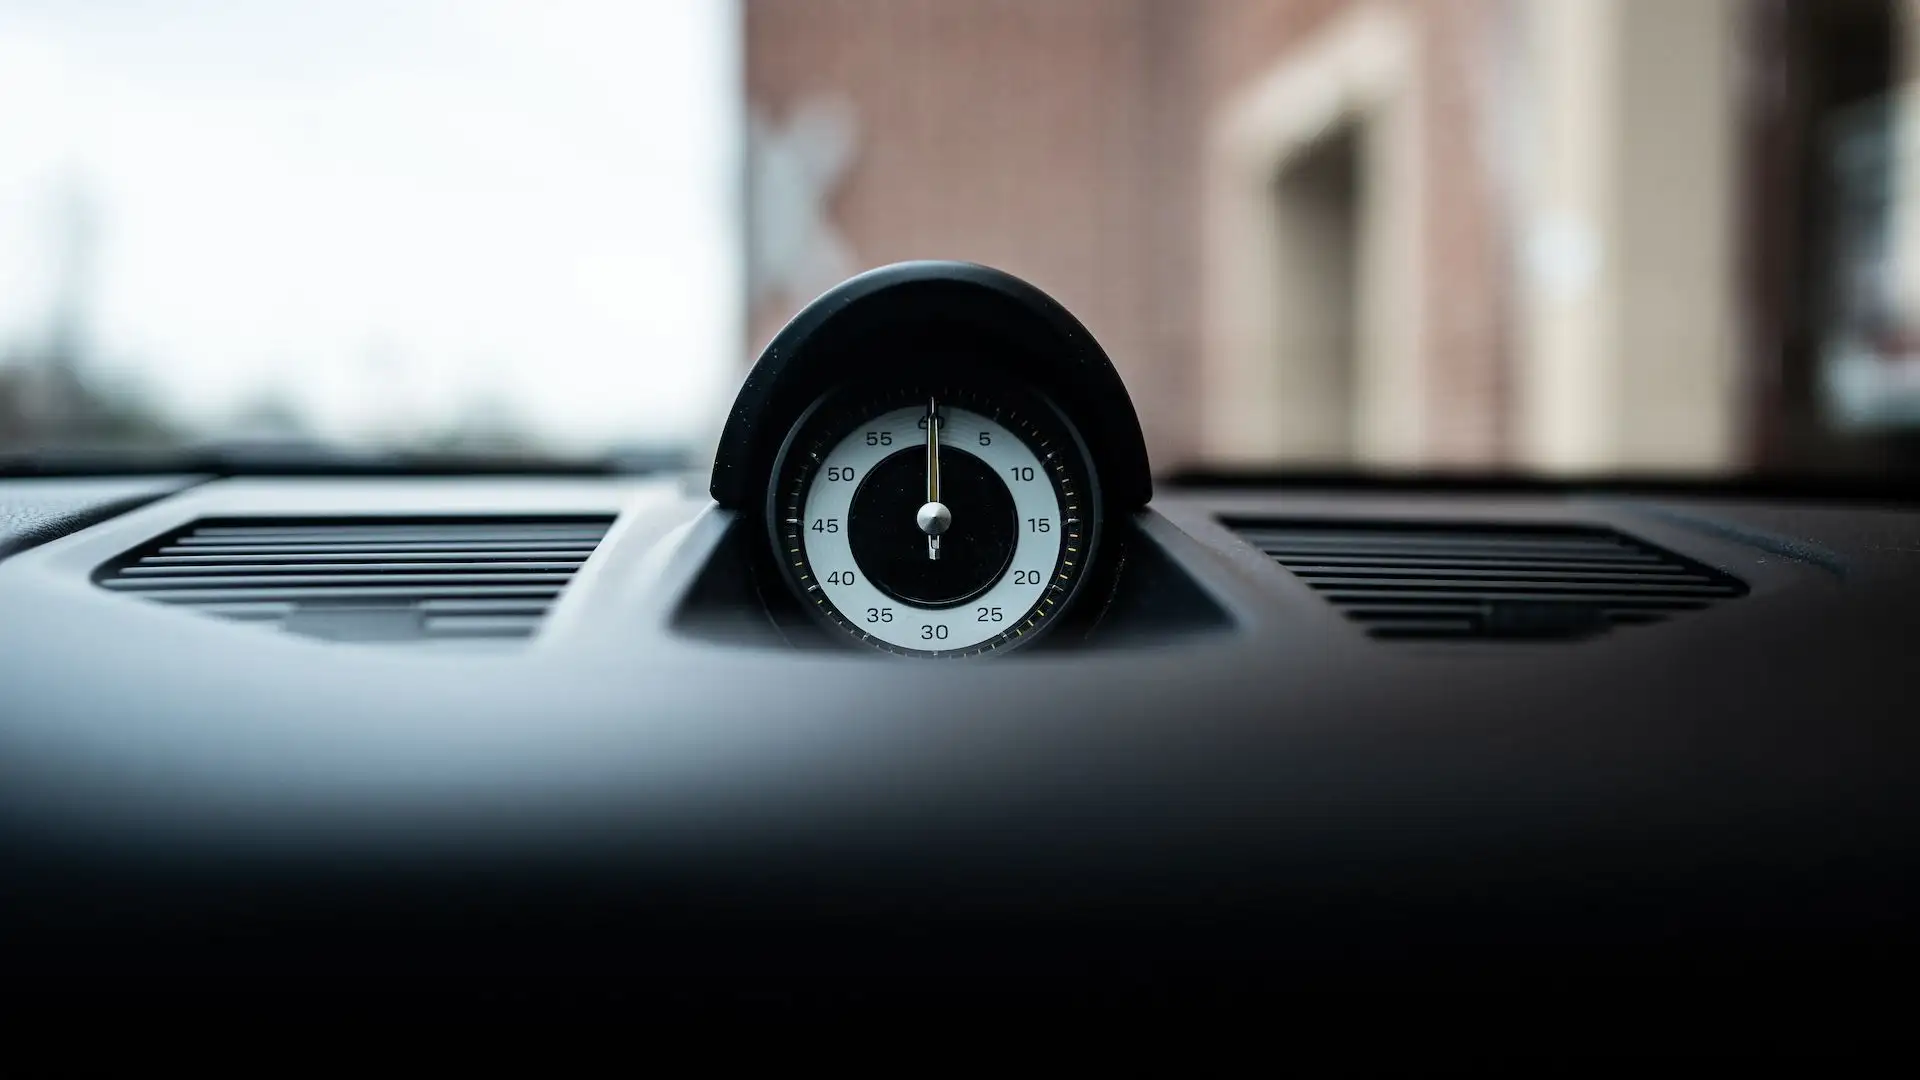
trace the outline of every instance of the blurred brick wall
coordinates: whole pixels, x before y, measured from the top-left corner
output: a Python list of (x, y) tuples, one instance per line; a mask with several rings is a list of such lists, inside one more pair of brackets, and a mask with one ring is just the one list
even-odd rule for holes
[[(749, 108), (776, 125), (809, 98), (838, 98), (852, 104), (859, 128), (854, 161), (830, 205), (830, 215), (863, 268), (909, 258), (960, 258), (996, 265), (1033, 281), (1071, 308), (1107, 347), (1132, 391), (1158, 468), (1191, 462), (1198, 443), (1200, 197), (1206, 130), (1216, 109), (1352, 0), (744, 0), (745, 79)], [(1504, 0), (1435, 0), (1411, 5), (1421, 24), (1429, 119), (1427, 356), (1430, 457), (1444, 463), (1492, 463), (1504, 444), (1500, 411), (1505, 329), (1503, 243), (1484, 162), (1483, 119), (1473, 115), (1488, 96), (1473, 59), (1496, 36)], [(751, 312), (753, 344), (761, 345), (806, 297), (773, 297)]]
[(1511, 29), (1506, 0), (1426, 0), (1421, 5), (1427, 110), (1427, 286), (1425, 335), (1427, 456), (1434, 464), (1464, 466), (1503, 464), (1512, 460), (1509, 432), (1513, 268), (1509, 265), (1512, 166), (1518, 150), (1506, 144), (1514, 127), (1499, 110), (1518, 108), (1508, 39)]

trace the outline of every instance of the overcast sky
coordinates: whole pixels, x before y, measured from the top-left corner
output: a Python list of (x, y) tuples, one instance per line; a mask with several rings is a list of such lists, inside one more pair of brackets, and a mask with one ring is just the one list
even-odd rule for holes
[(740, 373), (737, 22), (726, 0), (256, 0), (252, 3), (0, 0), (0, 352), (43, 330), (68, 202), (78, 195), (95, 223), (93, 350), (108, 370), (151, 387), (172, 411), (215, 434), (251, 402), (273, 395), (297, 402), (324, 434), (366, 442), (405, 438), (496, 402), (563, 449), (703, 436), (715, 423)]

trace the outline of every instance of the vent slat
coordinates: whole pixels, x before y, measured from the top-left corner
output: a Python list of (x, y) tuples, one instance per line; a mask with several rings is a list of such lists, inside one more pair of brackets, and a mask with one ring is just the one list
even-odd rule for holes
[(1272, 557), (1302, 564), (1332, 559), (1360, 560), (1373, 564), (1418, 565), (1427, 562), (1459, 562), (1471, 565), (1530, 565), (1553, 566), (1568, 564), (1632, 571), (1668, 565), (1657, 559), (1631, 555), (1611, 556), (1544, 551), (1531, 553), (1471, 552), (1467, 549), (1447, 550), (1425, 550), (1413, 552), (1357, 547), (1333, 549), (1305, 549), (1261, 548)]
[(153, 578), (119, 578), (102, 584), (107, 588), (133, 591), (226, 586), (241, 588), (260, 586), (315, 587), (373, 585), (489, 584), (494, 583), (527, 585), (564, 583), (570, 573), (519, 573), (475, 574), (471, 573), (415, 574), (409, 573), (375, 574), (294, 573), (275, 575), (249, 572), (233, 574)]
[(358, 576), (377, 574), (387, 578), (409, 575), (498, 577), (547, 574), (571, 575), (582, 563), (577, 561), (525, 563), (521, 562), (481, 563), (464, 561), (445, 563), (416, 563), (322, 564), (295, 562), (233, 565), (141, 565), (127, 568), (123, 573), (130, 578), (162, 579), (204, 577), (225, 579), (256, 575), (335, 575)]
[(335, 641), (452, 642), (525, 638), (535, 633), (556, 599), (600, 542), (613, 519), (554, 518), (339, 520), (198, 523), (147, 544), (95, 572), (95, 582), (102, 588), (215, 616), (282, 627), (283, 631)]
[(1456, 599), (1449, 600), (1444, 594), (1411, 596), (1382, 590), (1374, 593), (1324, 593), (1330, 601), (1342, 605), (1349, 615), (1358, 618), (1365, 611), (1418, 611), (1485, 612), (1494, 603), (1525, 603), (1593, 605), (1607, 612), (1654, 610), (1698, 610), (1712, 605), (1718, 598), (1698, 598), (1653, 596), (1631, 597), (1543, 597), (1533, 594), (1462, 594)]
[(1345, 610), (1349, 616), (1358, 619), (1377, 617), (1385, 618), (1436, 617), (1450, 617), (1466, 614), (1477, 614), (1485, 609), (1485, 604), (1479, 600), (1470, 598), (1452, 601), (1410, 599), (1403, 603), (1387, 603), (1377, 604), (1367, 601), (1357, 601)]
[(324, 525), (308, 527), (218, 528), (199, 529), (180, 538), (182, 543), (200, 543), (226, 538), (262, 539), (275, 542), (304, 539), (333, 540), (364, 538), (378, 539), (457, 540), (481, 537), (492, 539), (536, 539), (566, 536), (590, 540), (604, 534), (605, 525), (504, 525), (452, 524), (443, 526), (399, 525)]
[(449, 552), (441, 550), (398, 552), (304, 552), (296, 554), (201, 554), (182, 555), (161, 554), (148, 557), (128, 570), (169, 566), (236, 566), (285, 564), (348, 565), (409, 563), (420, 564), (458, 563), (468, 565), (490, 566), (516, 562), (548, 562), (576, 566), (585, 561), (588, 551), (573, 552), (537, 550), (493, 552)]
[(1493, 585), (1500, 582), (1538, 582), (1598, 585), (1619, 582), (1631, 582), (1657, 588), (1681, 588), (1700, 585), (1719, 585), (1710, 577), (1680, 568), (1642, 573), (1580, 570), (1541, 570), (1532, 568), (1482, 567), (1466, 569), (1395, 566), (1348, 567), (1289, 566), (1295, 574), (1309, 580), (1334, 585), (1352, 581), (1399, 580)]
[(1481, 532), (1469, 529), (1450, 533), (1415, 533), (1392, 535), (1369, 531), (1302, 532), (1298, 531), (1276, 532), (1251, 531), (1243, 535), (1262, 546), (1338, 548), (1361, 547), (1401, 551), (1425, 549), (1464, 549), (1499, 552), (1516, 551), (1585, 552), (1643, 554), (1643, 549), (1604, 538), (1587, 538), (1576, 535), (1563, 537), (1550, 533), (1535, 535)]
[(432, 587), (352, 587), (330, 586), (155, 590), (128, 594), (163, 603), (195, 605), (228, 601), (252, 602), (261, 601), (392, 601), (409, 608), (426, 599), (486, 598), (495, 597), (524, 598), (540, 597), (550, 599), (558, 596), (560, 589), (557, 585), (448, 585)]
[(1465, 640), (1495, 638), (1561, 638), (1585, 636), (1615, 626), (1642, 625), (1746, 594), (1746, 585), (1728, 575), (1613, 530), (1595, 527), (1548, 527), (1388, 523), (1228, 522), (1243, 537), (1290, 571), (1376, 637), (1403, 640)]
[(1481, 628), (1479, 622), (1467, 622), (1462, 624), (1410, 625), (1385, 625), (1368, 629), (1370, 636), (1385, 640), (1430, 640), (1434, 641), (1483, 639), (1489, 636)]
[(1454, 618), (1441, 620), (1383, 621), (1370, 624), (1370, 633), (1383, 637), (1401, 637), (1474, 636), (1478, 625), (1475, 620), (1468, 618)]
[(1413, 568), (1450, 569), (1480, 569), (1495, 567), (1575, 572), (1585, 570), (1652, 574), (1689, 572), (1685, 568), (1666, 564), (1650, 558), (1614, 559), (1560, 558), (1540, 556), (1513, 557), (1485, 555), (1462, 555), (1406, 557), (1392, 554), (1359, 552), (1332, 554), (1321, 552), (1294, 553), (1268, 550), (1270, 556), (1300, 565), (1302, 569), (1323, 567), (1332, 568), (1352, 567), (1375, 568), (1384, 565)]
[(1565, 559), (1609, 562), (1633, 565), (1656, 563), (1660, 561), (1634, 552), (1597, 547), (1583, 548), (1566, 548), (1553, 545), (1505, 546), (1483, 546), (1467, 544), (1423, 544), (1415, 546), (1385, 546), (1368, 543), (1347, 544), (1288, 544), (1258, 545), (1264, 550), (1294, 558), (1312, 558), (1318, 555), (1336, 553), (1349, 556), (1385, 559), (1414, 558), (1446, 558), (1469, 554), (1485, 557)]
[(596, 547), (597, 543), (541, 540), (537, 541), (469, 541), (444, 543), (422, 542), (352, 542), (330, 543), (318, 541), (300, 544), (234, 544), (182, 545), (161, 547), (156, 554), (190, 556), (341, 554), (423, 552), (436, 554), (446, 552), (540, 552), (549, 551), (587, 554)]
[(1400, 595), (1466, 594), (1484, 597), (1537, 598), (1590, 597), (1612, 594), (1626, 596), (1700, 596), (1713, 597), (1735, 595), (1737, 591), (1728, 585), (1708, 584), (1560, 581), (1550, 582), (1504, 579), (1462, 580), (1381, 577), (1377, 578), (1306, 579), (1327, 594), (1347, 595), (1377, 592)]
[(591, 535), (571, 531), (544, 533), (464, 531), (444, 534), (414, 531), (389, 533), (343, 532), (339, 533), (289, 534), (268, 533), (222, 537), (183, 537), (175, 542), (181, 546), (196, 548), (271, 545), (279, 546), (358, 544), (405, 544), (514, 543), (574, 544), (592, 542)]
[[(1695, 608), (1706, 606), (1706, 599), (1659, 595), (1597, 594), (1580, 595), (1519, 592), (1501, 593), (1490, 592), (1470, 594), (1478, 609), (1484, 609), (1493, 604), (1598, 605), (1604, 608), (1616, 607)], [(1327, 599), (1339, 605), (1391, 605), (1403, 601), (1423, 605), (1445, 593), (1415, 594), (1378, 590), (1325, 592)]]

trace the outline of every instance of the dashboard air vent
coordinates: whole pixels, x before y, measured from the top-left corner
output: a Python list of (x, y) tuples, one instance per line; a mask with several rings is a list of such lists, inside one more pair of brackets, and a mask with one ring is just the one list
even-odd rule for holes
[(93, 579), (102, 588), (217, 616), (258, 623), (317, 638), (340, 641), (424, 642), (528, 637), (610, 527), (612, 517), (530, 517), (242, 519), (202, 520), (149, 542), (99, 569)]
[(1584, 637), (1618, 626), (1649, 623), (1746, 594), (1746, 585), (1729, 575), (1606, 527), (1241, 520), (1225, 523), (1332, 602), (1375, 637), (1395, 639), (1523, 639)]

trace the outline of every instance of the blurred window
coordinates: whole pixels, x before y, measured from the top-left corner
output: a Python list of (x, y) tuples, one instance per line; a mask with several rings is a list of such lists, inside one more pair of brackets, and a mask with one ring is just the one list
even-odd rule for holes
[(146, 3), (0, 0), (0, 448), (80, 443), (149, 446), (214, 439), (307, 439), (364, 446), (572, 453), (679, 446), (707, 436), (733, 385), (740, 357), (738, 8), (717, 2), (374, 0)]

